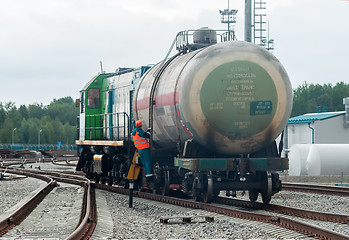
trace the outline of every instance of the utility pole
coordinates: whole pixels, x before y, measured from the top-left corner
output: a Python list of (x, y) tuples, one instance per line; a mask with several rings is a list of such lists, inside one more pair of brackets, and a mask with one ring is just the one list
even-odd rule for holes
[(16, 130), (16, 128), (14, 128), (12, 132), (12, 147), (14, 144), (14, 133)]
[(38, 133), (38, 149), (40, 149), (40, 135), (42, 131), (42, 129), (40, 129)]

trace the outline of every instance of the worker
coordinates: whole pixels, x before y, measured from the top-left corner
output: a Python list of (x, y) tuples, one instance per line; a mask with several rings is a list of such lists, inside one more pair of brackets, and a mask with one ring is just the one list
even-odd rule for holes
[(151, 166), (151, 155), (149, 141), (150, 135), (148, 132), (144, 132), (142, 129), (142, 125), (143, 125), (141, 120), (137, 120), (135, 126), (136, 124), (136, 128), (133, 130), (132, 135), (135, 147), (137, 148), (140, 155), (144, 170), (148, 185), (148, 186), (152, 186), (153, 180), (153, 176)]

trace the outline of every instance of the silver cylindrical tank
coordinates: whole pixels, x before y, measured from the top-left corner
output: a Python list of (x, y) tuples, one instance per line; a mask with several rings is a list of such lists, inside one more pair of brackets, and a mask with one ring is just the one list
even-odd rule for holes
[(307, 161), (310, 149), (312, 145), (313, 144), (293, 144), (291, 148), (289, 154), (289, 171), (288, 171), (290, 176), (302, 176), (307, 175), (307, 170), (306, 165), (307, 167)]
[(349, 174), (349, 144), (313, 144), (310, 149), (307, 161), (307, 167), (308, 175), (312, 176), (327, 175), (340, 175), (341, 173), (345, 174)]
[[(203, 146), (220, 153), (231, 154), (252, 153), (268, 145), (279, 135), (286, 125), (291, 112), (292, 104), (292, 88), (287, 73), (281, 64), (271, 53), (256, 45), (245, 42), (235, 41), (220, 43), (182, 55), (176, 58), (169, 64), (161, 75), (155, 91), (154, 104), (154, 114), (153, 139), (159, 145), (166, 147), (173, 146), (188, 139), (194, 139)], [(149, 101), (151, 88), (154, 81), (154, 77), (161, 64), (158, 64), (148, 71), (137, 86), (134, 97), (135, 118), (143, 120), (145, 127), (149, 127)]]

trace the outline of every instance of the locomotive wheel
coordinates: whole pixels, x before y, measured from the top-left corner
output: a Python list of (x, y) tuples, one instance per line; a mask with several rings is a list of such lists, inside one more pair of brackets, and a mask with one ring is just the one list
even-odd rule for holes
[(213, 184), (213, 180), (212, 176), (209, 176), (207, 180), (207, 185), (203, 193), (203, 201), (206, 203), (210, 203), (212, 202), (214, 189)]
[(255, 202), (258, 198), (258, 194), (259, 194), (257, 190), (251, 190), (253, 189), (249, 190), (249, 198), (251, 202)]
[(263, 190), (261, 194), (262, 196), (262, 200), (264, 204), (268, 204), (270, 202), (272, 195), (272, 177), (271, 173), (266, 173), (265, 180), (265, 185)]
[(164, 196), (168, 196), (169, 195), (169, 191), (170, 179), (169, 172), (167, 169), (165, 172), (164, 170), (164, 175), (163, 175), (164, 177), (162, 186), (161, 190), (161, 194)]

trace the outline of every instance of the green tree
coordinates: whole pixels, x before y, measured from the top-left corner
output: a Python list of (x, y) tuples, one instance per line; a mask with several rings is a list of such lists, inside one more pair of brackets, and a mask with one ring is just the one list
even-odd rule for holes
[(0, 129), (1, 129), (5, 120), (6, 116), (6, 112), (4, 107), (2, 103), (0, 103)]
[(38, 144), (39, 131), (40, 133), (40, 143), (55, 144), (58, 142), (73, 144), (76, 136), (76, 118), (78, 114), (78, 110), (75, 106), (75, 103), (71, 97), (66, 97), (58, 100), (54, 99), (48, 107), (35, 103), (28, 106), (22, 105), (17, 109), (13, 102), (5, 103), (0, 103), (0, 143), (11, 143), (13, 135), (15, 143), (30, 144)]
[(318, 84), (312, 84), (308, 85), (306, 81), (300, 86), (294, 90), (293, 99), (293, 108), (291, 116), (296, 116), (308, 113), (327, 111), (344, 111), (343, 98), (348, 97), (349, 95), (349, 85), (342, 82), (337, 83), (333, 88), (331, 84), (320, 85)]
[(29, 115), (27, 108), (25, 105), (21, 105), (19, 108), (19, 112), (23, 118), (28, 119)]
[(30, 118), (34, 118), (41, 119), (45, 114), (45, 109), (42, 104), (38, 104), (37, 103), (33, 104), (30, 104), (27, 109), (28, 111), (28, 117)]
[(78, 114), (78, 110), (75, 106), (73, 99), (71, 97), (67, 97), (58, 100), (54, 99), (54, 100), (47, 108), (48, 115), (52, 118), (50, 119), (54, 119), (58, 118), (63, 124), (68, 123), (73, 126), (76, 125), (76, 117)]

